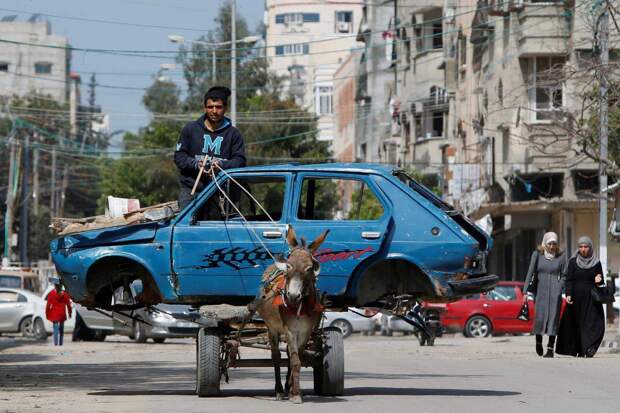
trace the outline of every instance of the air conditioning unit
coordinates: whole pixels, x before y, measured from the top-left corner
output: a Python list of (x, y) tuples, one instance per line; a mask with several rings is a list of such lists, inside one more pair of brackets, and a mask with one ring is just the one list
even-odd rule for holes
[(340, 21), (341, 22), (337, 22), (337, 29), (339, 33), (349, 33), (350, 31), (350, 26), (348, 22)]

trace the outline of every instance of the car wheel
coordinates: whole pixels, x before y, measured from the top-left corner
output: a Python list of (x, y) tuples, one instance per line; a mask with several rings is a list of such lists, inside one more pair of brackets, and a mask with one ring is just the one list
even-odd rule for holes
[(342, 319), (335, 319), (330, 325), (330, 327), (335, 327), (340, 329), (342, 333), (343, 338), (345, 338), (351, 335), (353, 331), (352, 325), (346, 320)]
[(427, 341), (427, 337), (423, 332), (419, 332), (417, 336), (417, 338), (419, 342), (420, 346), (425, 346)]
[(35, 336), (34, 331), (34, 327), (32, 317), (27, 317), (22, 321), (20, 326), (20, 330), (23, 336), (29, 338), (34, 338)]
[(145, 343), (147, 340), (144, 325), (145, 324), (140, 321), (134, 321), (133, 328), (133, 336), (135, 341), (139, 343)]
[(154, 338), (153, 341), (158, 344), (160, 344), (164, 343), (166, 339), (164, 338)]
[(319, 356), (315, 358), (313, 368), (314, 394), (324, 396), (341, 396), (344, 391), (344, 354), (343, 335), (340, 328), (328, 327), (323, 330), (325, 341), (321, 343), (321, 348), (319, 351)]
[(492, 329), (490, 321), (486, 317), (480, 316), (475, 316), (470, 318), (466, 324), (464, 333), (466, 337), (487, 337), (491, 335)]
[(34, 331), (34, 335), (35, 339), (40, 340), (47, 340), (48, 336), (42, 319), (41, 320), (40, 318), (35, 320), (33, 329)]

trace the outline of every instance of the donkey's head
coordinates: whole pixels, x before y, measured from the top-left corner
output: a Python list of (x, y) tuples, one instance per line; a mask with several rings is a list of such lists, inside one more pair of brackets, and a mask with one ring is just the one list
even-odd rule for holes
[(298, 242), (295, 232), (292, 227), (289, 227), (287, 238), (288, 243), (291, 248), (291, 252), (287, 260), (286, 285), (286, 298), (287, 302), (294, 306), (298, 306), (304, 297), (314, 293), (315, 289), (315, 283), (320, 270), (320, 263), (313, 256), (320, 246), (325, 240), (330, 230), (326, 230), (310, 244), (306, 246), (306, 241), (302, 236), (301, 243)]

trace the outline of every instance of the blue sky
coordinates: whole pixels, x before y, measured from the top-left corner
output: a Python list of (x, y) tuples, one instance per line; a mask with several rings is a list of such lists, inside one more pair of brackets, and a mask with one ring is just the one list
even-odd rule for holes
[[(30, 17), (32, 13), (52, 14), (60, 17), (46, 17), (52, 24), (52, 34), (67, 36), (72, 46), (78, 48), (92, 48), (144, 50), (175, 50), (179, 47), (166, 39), (169, 34), (181, 34), (188, 40), (196, 39), (203, 33), (195, 30), (204, 29), (204, 34), (215, 25), (214, 18), (224, 0), (109, 0), (103, 1), (81, 0), (0, 0), (0, 16), (17, 14), (22, 21)], [(97, 82), (101, 84), (130, 87), (149, 87), (162, 63), (172, 63), (172, 59), (116, 56), (107, 54), (74, 52), (72, 58), (72, 69), (82, 76), (82, 103), (86, 103), (87, 86), (91, 72), (97, 73)], [(136, 131), (148, 123), (148, 115), (141, 102), (144, 91), (97, 88), (96, 101), (111, 117), (112, 129)], [(237, 0), (237, 12), (245, 18), (251, 31), (263, 20), (264, 0)], [(62, 18), (60, 16), (114, 21), (158, 26), (177, 27), (174, 29), (140, 27), (79, 21)], [(178, 69), (169, 74), (177, 83), (181, 83), (181, 75)], [(177, 28), (194, 29), (183, 30)]]

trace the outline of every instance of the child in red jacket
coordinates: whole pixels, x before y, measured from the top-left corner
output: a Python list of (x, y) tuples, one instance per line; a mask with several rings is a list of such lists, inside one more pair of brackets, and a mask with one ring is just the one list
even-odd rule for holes
[(54, 290), (49, 293), (47, 298), (46, 313), (46, 318), (53, 323), (53, 331), (54, 345), (63, 346), (64, 323), (67, 318), (67, 313), (70, 318), (72, 310), (70, 295), (63, 290), (59, 280), (55, 280)]

